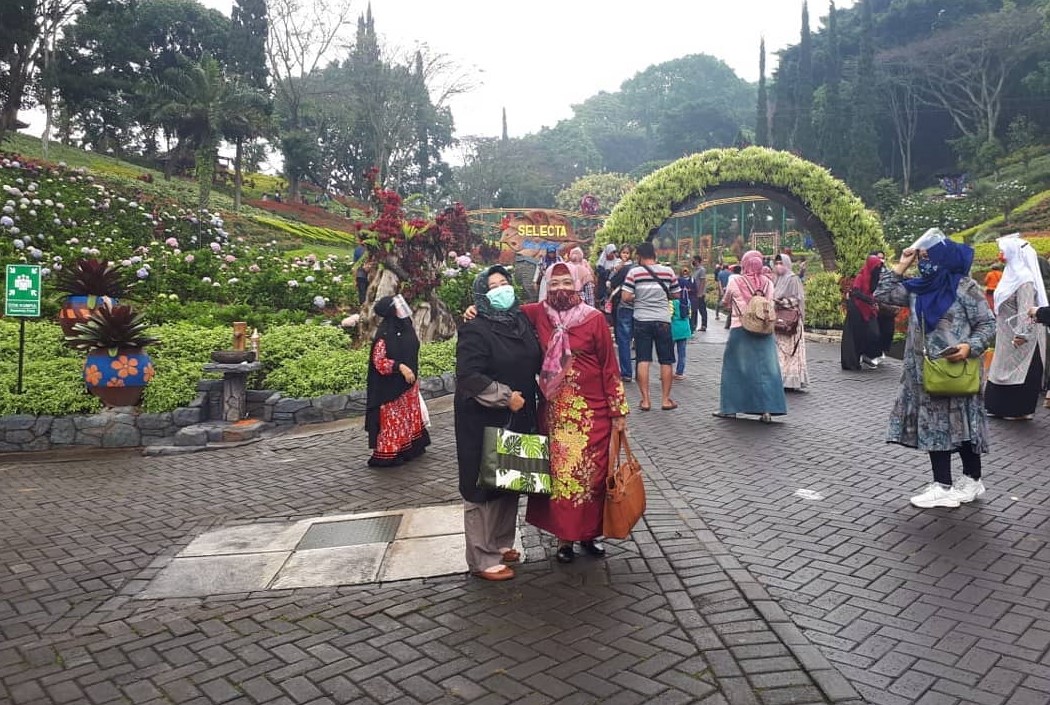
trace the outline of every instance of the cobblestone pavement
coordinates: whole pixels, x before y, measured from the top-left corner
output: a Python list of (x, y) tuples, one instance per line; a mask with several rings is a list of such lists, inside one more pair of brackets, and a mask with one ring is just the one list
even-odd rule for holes
[(567, 567), (552, 563), (538, 534), (525, 535), (526, 548), (540, 560), (524, 565), (514, 582), (494, 585), (463, 576), (340, 588), (281, 590), (190, 599), (143, 600), (131, 598), (197, 534), (221, 525), (438, 504), (457, 500), (450, 414), (435, 414), (434, 444), (421, 463), (394, 470), (366, 469), (363, 433), (358, 429), (297, 438), (277, 438), (240, 449), (151, 459), (128, 453), (61, 458), (7, 457), (0, 464), (0, 703), (611, 703), (799, 704), (856, 701), (857, 694), (741, 568), (658, 473), (650, 473), (649, 513), (631, 541), (612, 544), (607, 560), (581, 560)]
[[(691, 345), (688, 380), (675, 388), (680, 411), (641, 418), (637, 433), (673, 488), (669, 494), (685, 499), (750, 575), (756, 577), (800, 629), (869, 702), (888, 705), (1021, 704), (1044, 705), (1050, 701), (1050, 483), (1050, 411), (1040, 408), (1033, 423), (992, 422), (993, 446), (983, 468), (988, 491), (982, 500), (958, 509), (917, 510), (906, 499), (931, 480), (927, 456), (882, 442), (899, 379), (900, 364), (890, 360), (889, 369), (860, 373), (842, 372), (836, 346), (809, 345), (811, 392), (789, 396), (789, 414), (770, 427), (748, 420), (728, 421), (710, 418), (716, 408), (724, 331), (719, 326)], [(793, 495), (798, 488), (818, 492), (823, 500), (809, 500)]]
[[(609, 559), (558, 566), (544, 556), (547, 541), (529, 532), (525, 545), (542, 560), (522, 566), (517, 580), (497, 586), (461, 576), (363, 586), (213, 596), (205, 599), (132, 600), (133, 596), (197, 534), (222, 525), (440, 504), (457, 501), (450, 414), (435, 414), (434, 444), (422, 463), (383, 472), (366, 469), (363, 433), (356, 429), (268, 441), (234, 450), (148, 459), (135, 454), (0, 458), (0, 702), (25, 703), (463, 703), (780, 703), (859, 702), (859, 694), (872, 703), (1045, 703), (1050, 701), (1050, 618), (1050, 553), (1047, 528), (1048, 412), (1031, 425), (995, 425), (995, 447), (986, 468), (989, 491), (982, 502), (955, 510), (914, 510), (906, 497), (928, 480), (924, 457), (880, 442), (897, 381), (897, 370), (843, 374), (833, 346), (810, 346), (813, 392), (790, 398), (791, 414), (773, 426), (714, 420), (723, 331), (713, 328), (691, 346), (688, 379), (675, 387), (680, 410), (632, 415), (632, 438), (649, 470), (649, 512), (632, 541), (612, 543)], [(820, 492), (822, 500), (798, 498), (798, 488)]]

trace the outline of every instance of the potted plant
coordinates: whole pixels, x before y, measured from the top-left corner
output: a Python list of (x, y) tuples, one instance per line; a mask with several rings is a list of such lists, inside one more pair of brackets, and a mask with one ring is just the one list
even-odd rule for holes
[(56, 282), (56, 289), (64, 294), (64, 302), (59, 314), (59, 322), (66, 337), (74, 335), (74, 325), (87, 321), (91, 313), (98, 308), (101, 302), (108, 301), (116, 305), (129, 288), (119, 265), (94, 259), (81, 259), (67, 266), (57, 273)]
[(113, 304), (107, 300), (82, 323), (75, 323), (73, 335), (66, 338), (68, 344), (75, 348), (88, 351), (84, 366), (84, 377), (88, 390), (109, 407), (138, 405), (145, 387), (154, 375), (151, 359), (142, 349), (158, 340), (147, 333), (149, 327), (142, 314), (136, 314), (130, 306)]

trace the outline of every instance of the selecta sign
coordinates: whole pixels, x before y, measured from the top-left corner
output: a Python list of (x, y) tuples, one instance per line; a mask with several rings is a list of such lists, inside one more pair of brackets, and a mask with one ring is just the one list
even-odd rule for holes
[(39, 317), (41, 313), (41, 269), (39, 265), (9, 264), (6, 267), (6, 280), (5, 315), (13, 317)]

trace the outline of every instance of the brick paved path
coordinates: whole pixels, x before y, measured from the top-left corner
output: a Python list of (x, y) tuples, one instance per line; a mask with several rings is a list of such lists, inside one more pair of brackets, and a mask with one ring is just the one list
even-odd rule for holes
[[(1050, 621), (1044, 615), (1050, 593), (1046, 524), (1047, 418), (1023, 427), (997, 427), (985, 502), (961, 509), (919, 512), (905, 498), (927, 480), (922, 456), (880, 443), (897, 373), (842, 374), (833, 348), (811, 347), (814, 392), (790, 399), (792, 414), (776, 426), (713, 420), (722, 332), (714, 329), (692, 346), (689, 379), (675, 388), (681, 410), (633, 415), (632, 436), (659, 468), (649, 472), (650, 510), (634, 541), (615, 544), (607, 561), (581, 560), (566, 569), (545, 559), (526, 565), (514, 582), (492, 586), (462, 576), (370, 586), (213, 596), (204, 600), (135, 601), (130, 597), (198, 533), (224, 524), (437, 504), (456, 500), (450, 416), (436, 414), (435, 444), (422, 464), (381, 473), (363, 468), (364, 442), (360, 430), (274, 440), (236, 450), (147, 460), (135, 454), (88, 456), (73, 460), (0, 458), (0, 702), (387, 703), (775, 703), (855, 702), (858, 692), (875, 703), (1050, 702)], [(792, 494), (799, 488), (820, 491), (826, 500), (801, 500)]]
[(682, 499), (661, 494), (670, 487), (654, 474), (647, 522), (631, 541), (615, 544), (607, 561), (582, 559), (569, 568), (551, 563), (534, 533), (526, 540), (538, 562), (527, 564), (513, 583), (487, 584), (463, 576), (337, 589), (292, 590), (153, 601), (131, 599), (195, 534), (225, 524), (433, 504), (456, 500), (450, 414), (435, 414), (434, 446), (420, 465), (381, 472), (364, 468), (364, 437), (359, 429), (297, 439), (276, 439), (237, 450), (149, 459), (134, 454), (91, 456), (63, 462), (19, 457), (0, 462), (0, 701), (16, 703), (555, 703), (844, 703), (857, 695), (710, 535)]
[[(906, 500), (930, 480), (927, 456), (882, 442), (899, 377), (899, 367), (863, 373), (842, 372), (836, 346), (809, 346), (812, 392), (788, 397), (790, 414), (771, 428), (752, 421), (725, 421), (709, 417), (716, 408), (723, 330), (709, 330), (705, 343), (690, 344), (689, 379), (674, 390), (682, 409), (672, 414), (637, 415), (638, 433), (679, 496), (701, 515), (725, 547), (764, 586), (799, 627), (871, 703), (947, 705), (961, 703), (1046, 705), (1050, 700), (1050, 473), (1050, 412), (1041, 408), (1031, 423), (992, 422), (994, 446), (984, 465), (988, 490), (982, 501), (958, 509), (916, 510)], [(826, 498), (820, 502), (793, 496), (796, 489), (816, 490)]]

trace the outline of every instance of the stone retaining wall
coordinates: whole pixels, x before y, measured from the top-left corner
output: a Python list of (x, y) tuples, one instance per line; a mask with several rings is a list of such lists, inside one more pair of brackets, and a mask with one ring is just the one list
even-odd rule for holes
[[(198, 396), (189, 406), (162, 413), (143, 413), (132, 407), (109, 409), (97, 414), (61, 416), (39, 415), (16, 415), (0, 417), (0, 452), (22, 452), (74, 448), (128, 448), (146, 446), (171, 445), (176, 434), (180, 429), (207, 421), (221, 419), (220, 409), (222, 380), (203, 380), (198, 384)], [(249, 417), (282, 426), (326, 422), (364, 415), (366, 407), (366, 395), (364, 391), (306, 399), (290, 398), (271, 390), (250, 390), (247, 397)], [(424, 399), (433, 399), (453, 393), (455, 388), (454, 373), (446, 373), (442, 376), (420, 379), (419, 384)]]

